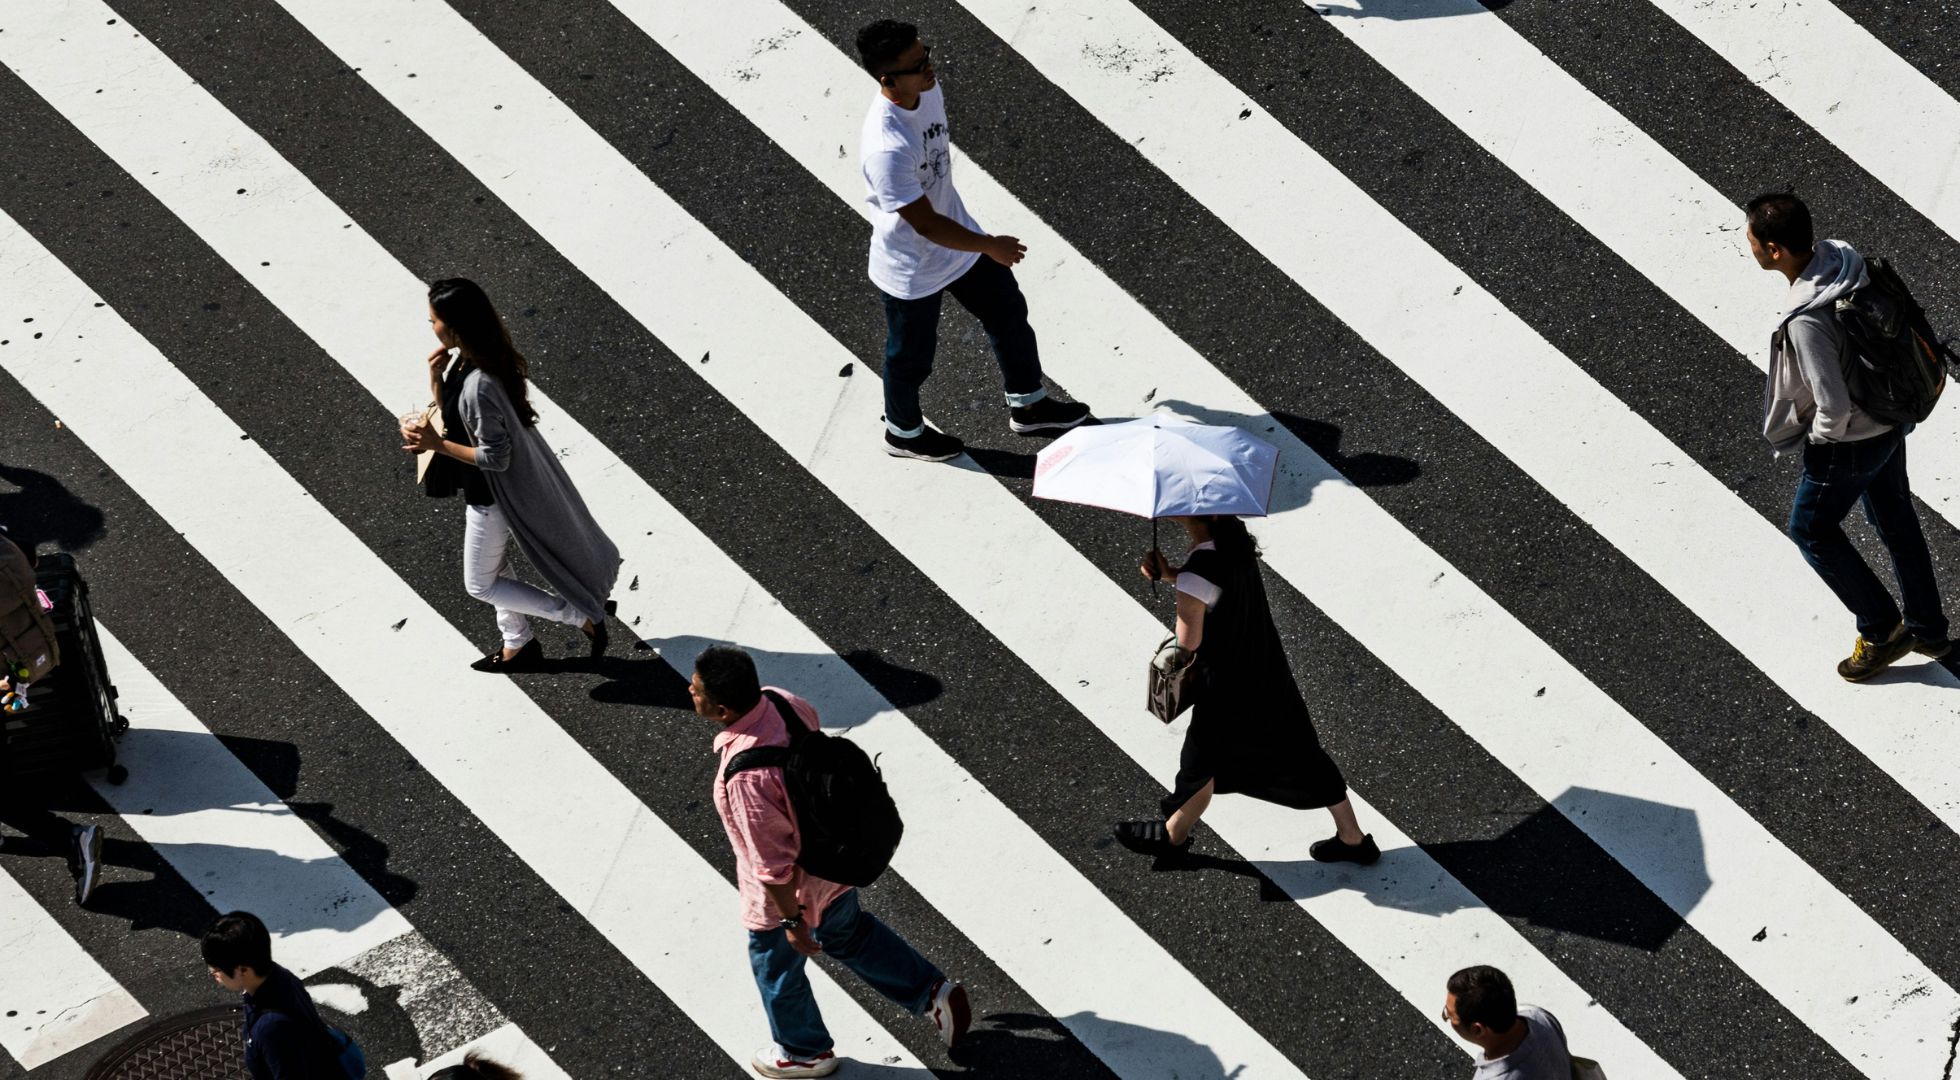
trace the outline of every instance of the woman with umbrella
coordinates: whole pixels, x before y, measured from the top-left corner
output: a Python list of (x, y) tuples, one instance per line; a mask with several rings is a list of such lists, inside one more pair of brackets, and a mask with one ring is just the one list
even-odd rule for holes
[(1158, 416), (1126, 423), (1076, 429), (1040, 453), (1035, 478), (1035, 495), (1178, 521), (1191, 541), (1183, 566), (1173, 565), (1154, 545), (1139, 567), (1147, 578), (1171, 582), (1176, 593), (1176, 641), (1196, 666), (1191, 696), (1195, 701), (1173, 790), (1161, 803), (1162, 818), (1118, 823), (1114, 834), (1127, 848), (1156, 856), (1182, 853), (1214, 794), (1239, 793), (1298, 809), (1327, 808), (1335, 819), (1336, 835), (1311, 845), (1315, 860), (1372, 864), (1381, 855), (1371, 836), (1361, 832), (1340, 770), (1321, 746), (1273, 621), (1258, 563), (1258, 548), (1240, 515), (1265, 513), (1276, 473), (1277, 449), (1235, 428), (1199, 425), (1176, 417)]

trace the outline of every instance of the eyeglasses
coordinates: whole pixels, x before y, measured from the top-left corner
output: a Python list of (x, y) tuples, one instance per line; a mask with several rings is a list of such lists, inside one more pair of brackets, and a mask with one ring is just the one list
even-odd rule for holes
[(889, 70), (883, 73), (883, 77), (890, 78), (909, 76), (922, 74), (931, 66), (931, 58), (932, 46), (926, 44), (923, 48), (924, 56), (919, 63), (908, 68)]

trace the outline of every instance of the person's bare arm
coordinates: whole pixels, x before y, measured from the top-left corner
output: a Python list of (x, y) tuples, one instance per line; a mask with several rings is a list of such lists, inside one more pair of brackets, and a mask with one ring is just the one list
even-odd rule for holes
[(1005, 266), (1012, 266), (1023, 258), (1026, 248), (1013, 236), (996, 236), (979, 233), (936, 211), (924, 195), (916, 200), (899, 208), (898, 213), (905, 222), (930, 242), (956, 250), (982, 253)]

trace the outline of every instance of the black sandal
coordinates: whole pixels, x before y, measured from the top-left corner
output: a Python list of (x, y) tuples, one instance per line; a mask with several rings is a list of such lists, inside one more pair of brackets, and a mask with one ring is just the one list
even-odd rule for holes
[(507, 674), (540, 670), (543, 660), (541, 643), (535, 637), (519, 649), (515, 655), (506, 660), (500, 648), (469, 665), (475, 670), (488, 673), (502, 673)]
[(589, 657), (600, 658), (606, 653), (609, 643), (609, 634), (608, 623), (615, 615), (617, 608), (616, 601), (608, 599), (604, 604), (604, 617), (595, 622), (591, 630), (581, 629), (589, 639), (590, 645)]

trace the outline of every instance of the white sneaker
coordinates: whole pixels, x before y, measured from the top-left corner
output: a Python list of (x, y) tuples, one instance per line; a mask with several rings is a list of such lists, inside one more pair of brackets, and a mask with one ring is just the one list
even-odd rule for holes
[(962, 985), (956, 982), (942, 979), (934, 991), (929, 1012), (942, 1040), (950, 1050), (967, 1031), (971, 1024), (971, 1010), (967, 993)]
[(826, 1051), (812, 1059), (802, 1060), (792, 1058), (778, 1045), (772, 1044), (756, 1051), (752, 1058), (751, 1065), (755, 1072), (764, 1077), (773, 1078), (808, 1078), (829, 1076), (838, 1069), (840, 1061), (832, 1051)]
[(100, 828), (95, 825), (86, 825), (78, 831), (75, 838), (78, 860), (75, 889), (77, 905), (86, 905), (99, 876), (102, 844)]

